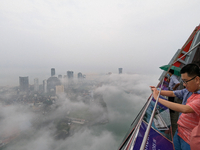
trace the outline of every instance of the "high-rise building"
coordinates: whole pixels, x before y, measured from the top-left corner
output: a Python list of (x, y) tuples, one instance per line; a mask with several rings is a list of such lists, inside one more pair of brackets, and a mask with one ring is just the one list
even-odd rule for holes
[(56, 91), (56, 87), (57, 85), (61, 85), (61, 82), (57, 77), (53, 76), (55, 77), (51, 77), (47, 79), (47, 92), (50, 92), (51, 94), (54, 93), (54, 95)]
[(79, 72), (78, 75), (78, 79), (84, 78), (83, 77), (83, 76), (81, 72)]
[(20, 91), (27, 91), (29, 88), (29, 80), (28, 76), (26, 77), (19, 77), (19, 79)]
[(119, 68), (119, 74), (122, 74), (122, 69), (124, 68)]
[(55, 68), (51, 68), (51, 76), (55, 76)]
[(56, 88), (56, 94), (59, 94), (64, 93), (64, 85), (57, 85)]
[(58, 75), (58, 79), (62, 79), (62, 75)]
[(36, 78), (34, 80), (34, 91), (39, 91), (39, 80), (40, 79)]
[(43, 89), (44, 93), (47, 93), (47, 80), (43, 80)]
[(73, 77), (73, 71), (67, 71), (67, 73), (68, 79), (72, 79)]

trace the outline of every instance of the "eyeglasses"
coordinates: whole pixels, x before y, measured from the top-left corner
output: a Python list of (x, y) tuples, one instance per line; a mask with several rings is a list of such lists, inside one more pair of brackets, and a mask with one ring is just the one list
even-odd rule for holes
[(187, 84), (188, 82), (196, 78), (198, 76), (196, 76), (191, 79), (186, 81), (181, 79), (183, 83)]

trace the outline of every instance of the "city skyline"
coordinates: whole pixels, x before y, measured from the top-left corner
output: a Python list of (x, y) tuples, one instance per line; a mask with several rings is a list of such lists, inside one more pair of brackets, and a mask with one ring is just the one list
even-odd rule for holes
[[(73, 72), (73, 75), (74, 79), (77, 79), (80, 72), (82, 75), (83, 76), (87, 78), (95, 78), (95, 76), (97, 77), (103, 75), (112, 74), (113, 72), (98, 73), (92, 72), (85, 73), (81, 72), (67, 71), (66, 70), (64, 74), (64, 70), (63, 72), (62, 70), (63, 74), (57, 73), (56, 68), (51, 68), (49, 69), (49, 73), (44, 75), (40, 74), (38, 77), (36, 73), (35, 75), (31, 74), (29, 75), (28, 73), (20, 76), (14, 76), (15, 80), (12, 81), (9, 79), (4, 80), (5, 82), (5, 84), (0, 85), (3, 86), (17, 86), (19, 85), (19, 81), (15, 79), (22, 77), (28, 77), (29, 79), (30, 86), (31, 85), (35, 84), (34, 83), (35, 78), (37, 78), (39, 80), (39, 84), (42, 84), (43, 80), (45, 80), (52, 76), (52, 70), (53, 69), (54, 69), (54, 73), (55, 73), (53, 76), (57, 77), (62, 76), (62, 78), (66, 78), (64, 77), (68, 75), (68, 72)], [(122, 68), (116, 68), (116, 72), (113, 74), (125, 73), (121, 70), (120, 72), (119, 69), (124, 69)], [(10, 82), (8, 82), (5, 80), (7, 80)], [(130, 74), (129, 72), (128, 74)], [(1, 81), (1, 77), (0, 79)]]

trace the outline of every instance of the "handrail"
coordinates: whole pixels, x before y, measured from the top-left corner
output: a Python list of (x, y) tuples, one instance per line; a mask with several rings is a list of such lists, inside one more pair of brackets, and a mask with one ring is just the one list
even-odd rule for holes
[(162, 82), (161, 89), (159, 91), (158, 98), (157, 96), (156, 102), (154, 106), (154, 108), (151, 115), (147, 128), (145, 132), (145, 134), (141, 145), (140, 150), (144, 150), (145, 148), (148, 137), (152, 123), (156, 109), (158, 101), (161, 91), (163, 84), (164, 78)]
[(194, 49), (200, 45), (200, 42), (198, 43), (194, 46), (187, 52), (182, 56), (181, 57), (176, 59), (168, 69), (168, 71), (169, 71), (174, 63), (180, 60), (189, 53), (193, 51)]
[[(151, 101), (153, 96), (151, 96), (151, 97), (146, 105), (146, 107), (144, 109), (139, 121), (138, 122), (134, 130), (131, 135), (131, 137), (130, 137), (128, 142), (126, 142), (130, 144), (128, 144), (126, 145), (125, 150), (131, 150), (133, 147), (135, 143), (137, 135), (138, 135), (141, 124), (146, 111)], [(158, 98), (157, 96), (156, 102), (154, 106), (154, 108), (152, 112), (151, 117), (149, 121), (148, 126), (145, 132), (145, 136), (144, 137), (141, 145), (140, 150), (144, 150), (146, 145), (147, 140), (150, 130), (152, 124), (153, 118), (155, 114), (156, 109), (158, 101), (160, 95), (164, 80), (164, 76), (161, 83), (160, 81), (161, 85), (161, 89), (159, 91)], [(200, 45), (200, 42), (198, 43), (194, 46), (187, 52), (182, 56), (179, 58), (177, 57), (175, 61), (171, 64), (167, 71), (168, 72), (170, 70), (174, 63), (180, 60), (189, 53), (193, 51), (194, 49)], [(183, 49), (182, 50), (178, 56), (182, 53)], [(131, 143), (129, 143), (130, 141)]]
[[(156, 102), (154, 106), (154, 108), (152, 112), (150, 120), (148, 124), (148, 126), (145, 132), (145, 136), (144, 137), (141, 145), (140, 150), (144, 150), (146, 145), (147, 139), (149, 134), (153, 119), (157, 105), (161, 90), (163, 85), (164, 80), (164, 76), (162, 80), (161, 89), (159, 91), (158, 98), (157, 96)], [(170, 67), (169, 67), (167, 72), (171, 69), (172, 65), (179, 60), (192, 51), (197, 47), (200, 45), (200, 42), (198, 43), (194, 46), (186, 53), (171, 64)]]
[[(133, 136), (138, 129), (138, 128), (140, 125), (138, 124), (142, 124), (139, 122), (141, 122), (149, 105), (151, 101), (152, 97), (152, 95), (150, 95), (150, 96), (145, 104), (142, 109), (143, 109), (142, 113), (138, 122), (136, 126), (135, 127), (134, 131), (131, 133), (131, 137), (129, 139), (127, 143), (129, 143), (133, 137)], [(123, 146), (125, 142), (120, 146), (119, 150), (121, 150), (121, 149)], [(126, 147), (123, 149), (127, 149), (128, 144), (127, 146), (126, 144)], [(135, 120), (134, 120), (131, 125), (132, 125)], [(137, 132), (136, 134), (138, 134)]]
[[(190, 49), (189, 50), (189, 51), (184, 54), (184, 55), (179, 58), (178, 57), (182, 52), (184, 50), (182, 49), (174, 62), (171, 64), (163, 77), (164, 78), (169, 70), (170, 70), (174, 63), (175, 63), (180, 60), (189, 53), (191, 52), (200, 45), (200, 42), (198, 43)], [(158, 86), (160, 84), (159, 82)]]
[[(133, 146), (135, 142), (137, 135), (138, 135), (141, 124), (146, 111), (152, 99), (153, 95), (152, 95), (147, 104), (145, 108), (146, 109), (144, 109), (139, 121), (138, 122), (138, 123), (135, 128), (135, 129), (130, 138), (128, 144), (131, 140), (132, 141), (131, 144), (130, 148), (129, 146), (128, 149), (129, 150), (133, 147)], [(126, 149), (128, 145), (124, 148)]]
[(187, 52), (182, 56), (176, 60), (173, 64), (178, 61), (182, 59), (180, 58), (182, 58), (186, 55), (192, 51), (198, 46), (200, 45), (200, 42), (198, 43), (194, 46)]

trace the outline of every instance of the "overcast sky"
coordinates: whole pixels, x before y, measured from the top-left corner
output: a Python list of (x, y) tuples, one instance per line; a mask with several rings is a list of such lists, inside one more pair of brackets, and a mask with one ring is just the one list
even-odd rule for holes
[(90, 72), (101, 73), (106, 73), (110, 72), (117, 73), (119, 67), (123, 67), (123, 73), (158, 74), (162, 73), (158, 67), (168, 63), (177, 50), (181, 48), (196, 26), (199, 25), (198, 14), (200, 14), (200, 3), (196, 0), (136, 0), (102, 0), (100, 1), (94, 0), (15, 0), (0, 0), (0, 85), (9, 85), (11, 82), (19, 84), (19, 76), (29, 76), (32, 84), (34, 78), (39, 77), (40, 81), (50, 76), (50, 68), (56, 68), (56, 74), (66, 74), (66, 71), (73, 70), (75, 74), (79, 72), (86, 73)]

